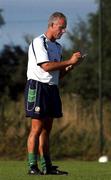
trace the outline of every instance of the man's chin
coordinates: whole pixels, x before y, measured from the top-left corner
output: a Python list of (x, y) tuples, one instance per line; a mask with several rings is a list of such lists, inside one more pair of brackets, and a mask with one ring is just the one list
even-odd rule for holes
[(60, 39), (62, 35), (60, 35), (55, 39)]

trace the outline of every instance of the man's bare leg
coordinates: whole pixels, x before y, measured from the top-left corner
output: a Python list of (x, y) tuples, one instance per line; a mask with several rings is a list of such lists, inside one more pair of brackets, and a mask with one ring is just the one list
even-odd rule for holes
[[(31, 169), (32, 166), (32, 169), (36, 167), (37, 167), (37, 153), (39, 138), (41, 132), (43, 127), (43, 121), (38, 119), (32, 119), (31, 125), (31, 129), (28, 139), (27, 143), (28, 153), (28, 162)], [(32, 171), (33, 173), (33, 170)]]
[(50, 154), (50, 146), (49, 141), (50, 133), (52, 128), (53, 120), (52, 118), (46, 118), (44, 121), (44, 125), (42, 129), (42, 131), (39, 138), (39, 150), (40, 158), (42, 169), (46, 167), (46, 168), (50, 167), (49, 168), (52, 166)]

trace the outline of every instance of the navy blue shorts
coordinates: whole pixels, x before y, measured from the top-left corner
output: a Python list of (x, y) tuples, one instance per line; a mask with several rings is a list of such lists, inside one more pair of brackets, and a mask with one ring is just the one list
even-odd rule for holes
[(58, 118), (62, 117), (62, 108), (61, 99), (60, 99), (58, 87), (55, 85), (50, 85), (46, 83), (42, 83), (34, 80), (28, 80), (26, 85), (25, 92), (25, 107), (26, 117), (29, 117), (37, 119), (41, 119), (47, 117)]

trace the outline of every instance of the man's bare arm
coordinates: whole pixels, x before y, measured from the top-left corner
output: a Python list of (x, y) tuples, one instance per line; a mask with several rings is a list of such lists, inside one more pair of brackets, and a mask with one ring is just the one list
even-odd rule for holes
[(67, 60), (59, 62), (48, 62), (41, 64), (41, 67), (47, 72), (58, 70), (62, 70), (71, 65), (73, 65), (77, 64), (77, 63), (81, 57), (81, 56), (80, 52), (77, 52), (76, 54), (75, 52), (69, 60)]

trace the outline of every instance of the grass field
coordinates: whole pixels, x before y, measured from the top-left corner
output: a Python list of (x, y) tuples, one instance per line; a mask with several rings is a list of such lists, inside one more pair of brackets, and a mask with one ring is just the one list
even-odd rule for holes
[(34, 180), (38, 179), (43, 180), (81, 180), (111, 180), (111, 162), (101, 164), (97, 162), (92, 162), (78, 161), (70, 160), (67, 160), (63, 161), (58, 161), (54, 162), (54, 164), (59, 165), (61, 170), (65, 170), (69, 172), (69, 175), (67, 176), (48, 175), (46, 176), (31, 176), (27, 175), (27, 166), (26, 162), (20, 161), (0, 161), (0, 180)]

